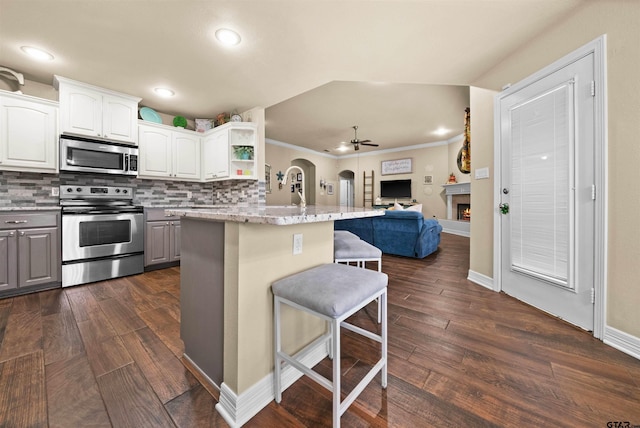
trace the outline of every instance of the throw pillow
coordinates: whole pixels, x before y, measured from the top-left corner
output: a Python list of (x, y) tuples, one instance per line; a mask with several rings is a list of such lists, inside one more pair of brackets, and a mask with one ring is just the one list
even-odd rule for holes
[(395, 201), (393, 208), (395, 209), (393, 210), (397, 210), (401, 211), (403, 210), (403, 206), (400, 204), (396, 202)]
[(405, 209), (408, 211), (413, 211), (422, 212), (422, 204), (417, 204), (415, 205), (409, 206), (409, 207)]

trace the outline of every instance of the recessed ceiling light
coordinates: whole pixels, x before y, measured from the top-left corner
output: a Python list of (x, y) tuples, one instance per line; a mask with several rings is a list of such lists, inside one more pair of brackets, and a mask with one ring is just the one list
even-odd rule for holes
[(167, 88), (155, 88), (154, 91), (156, 94), (162, 97), (171, 97), (175, 95), (175, 93), (174, 91)]
[(240, 35), (234, 31), (229, 29), (222, 28), (217, 30), (215, 34), (216, 39), (225, 45), (230, 46), (236, 45), (240, 43), (241, 39)]
[(341, 152), (348, 151), (349, 149), (349, 147), (345, 145), (342, 145), (338, 147), (337, 146), (336, 150)]
[(441, 127), (437, 129), (433, 132), (434, 135), (438, 135), (441, 136), (445, 135), (450, 132), (450, 130), (443, 127)]
[(44, 61), (49, 61), (54, 59), (53, 55), (43, 50), (34, 47), (28, 46), (21, 46), (21, 50), (33, 58), (37, 60)]

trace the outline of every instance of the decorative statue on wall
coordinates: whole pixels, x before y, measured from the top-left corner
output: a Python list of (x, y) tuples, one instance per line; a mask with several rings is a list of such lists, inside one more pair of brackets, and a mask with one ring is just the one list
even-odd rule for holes
[(470, 109), (468, 106), (465, 110), (465, 114), (464, 141), (462, 147), (459, 152), (457, 158), (457, 164), (459, 171), (465, 174), (469, 174), (471, 171), (470, 163), (471, 165), (470, 140)]

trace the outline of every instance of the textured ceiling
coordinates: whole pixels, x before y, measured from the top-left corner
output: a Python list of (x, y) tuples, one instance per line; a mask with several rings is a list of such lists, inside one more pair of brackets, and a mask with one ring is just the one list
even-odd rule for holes
[[(458, 103), (463, 89), (524, 43), (560, 21), (587, 0), (397, 0), (375, 1), (353, 0), (244, 0), (220, 1), (165, 0), (0, 0), (0, 64), (23, 73), (27, 79), (51, 85), (54, 74), (142, 97), (142, 104), (171, 115), (181, 114), (189, 118), (212, 117), (223, 111), (241, 111), (257, 106), (267, 108), (267, 137), (323, 151), (351, 138), (351, 126), (359, 125), (359, 137), (375, 140), (382, 148), (433, 141), (430, 132), (443, 125), (460, 134), (464, 115)], [(242, 44), (226, 49), (215, 41), (212, 34), (220, 27), (232, 28), (242, 35)], [(25, 44), (43, 48), (56, 56), (54, 61), (43, 63), (28, 59), (19, 48)], [(152, 90), (160, 85), (176, 90), (176, 96), (168, 100), (157, 97)], [(451, 88), (438, 88), (431, 85), (455, 85)]]

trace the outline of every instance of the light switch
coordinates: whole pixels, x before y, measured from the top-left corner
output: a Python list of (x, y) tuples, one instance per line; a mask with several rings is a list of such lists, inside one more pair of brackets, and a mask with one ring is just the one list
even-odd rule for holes
[(483, 167), (485, 168), (476, 168), (475, 171), (475, 179), (485, 179), (489, 178), (489, 168), (487, 167)]

